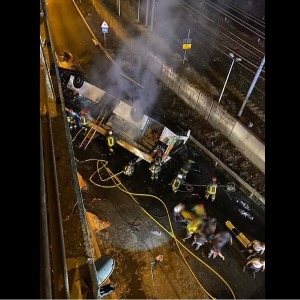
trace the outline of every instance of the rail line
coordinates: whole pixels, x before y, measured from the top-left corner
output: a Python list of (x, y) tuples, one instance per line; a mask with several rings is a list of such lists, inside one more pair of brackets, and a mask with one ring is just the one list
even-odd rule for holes
[[(210, 27), (209, 29), (205, 26), (199, 22), (201, 26), (206, 32), (206, 33), (214, 38), (214, 40), (228, 51), (234, 53), (238, 56), (242, 58), (243, 62), (240, 64), (246, 68), (245, 62), (252, 67), (251, 71), (255, 74), (256, 70), (260, 63), (263, 56), (260, 56), (259, 54), (263, 55), (264, 52), (249, 43), (227, 29), (222, 26), (218, 24), (212, 19), (201, 13), (201, 12), (185, 2), (181, 0), (179, 0), (180, 6), (191, 14), (198, 17), (200, 16), (204, 18), (207, 24), (209, 23), (217, 26), (220, 30), (217, 35)], [(251, 61), (247, 58), (245, 54), (236, 53), (236, 51), (227, 46), (225, 43), (226, 39), (234, 43), (246, 51), (246, 53), (250, 53), (255, 63)], [(206, 36), (205, 37), (209, 44), (211, 44), (211, 40)], [(219, 36), (221, 33), (225, 38), (223, 41)], [(230, 36), (232, 36), (240, 41), (237, 41)], [(247, 46), (253, 48), (251, 49), (247, 48)], [(225, 30), (228, 34), (224, 33)], [(260, 78), (264, 78), (261, 75)], [(261, 71), (264, 73), (264, 70)]]

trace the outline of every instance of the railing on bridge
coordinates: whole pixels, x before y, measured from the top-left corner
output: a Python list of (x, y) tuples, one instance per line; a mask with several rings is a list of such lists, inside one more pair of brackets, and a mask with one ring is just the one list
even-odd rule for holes
[[(59, 182), (61, 175), (57, 173), (56, 160), (56, 155), (64, 156), (70, 165), (71, 174), (68, 175), (74, 185), (72, 205), (74, 202), (78, 210), (78, 226), (82, 231), (82, 244), (85, 261), (84, 265), (87, 269), (88, 278), (84, 278), (88, 283), (90, 298), (100, 298), (100, 288), (98, 284), (97, 273), (93, 256), (93, 249), (86, 217), (86, 213), (77, 176), (77, 171), (68, 124), (67, 123), (63, 96), (58, 69), (55, 58), (55, 51), (53, 44), (47, 16), (47, 9), (44, 0), (41, 0), (41, 4), (43, 32), (44, 36), (41, 40), (41, 69), (43, 73), (45, 89), (50, 97), (57, 113), (55, 117), (51, 116), (49, 104), (49, 96), (41, 96), (45, 110), (41, 116), (41, 238), (42, 244), (41, 267), (41, 298), (70, 298), (70, 285), (69, 276), (67, 268), (66, 252), (70, 246), (66, 245), (64, 240), (68, 234), (67, 229), (66, 222), (63, 223), (62, 216), (65, 212), (61, 211), (61, 204), (66, 198), (59, 187), (64, 183)], [(66, 149), (60, 151), (54, 145), (58, 134), (65, 137)], [(65, 128), (59, 133), (54, 131), (58, 128), (58, 124), (60, 128)], [(47, 183), (47, 189), (45, 186), (45, 180)]]

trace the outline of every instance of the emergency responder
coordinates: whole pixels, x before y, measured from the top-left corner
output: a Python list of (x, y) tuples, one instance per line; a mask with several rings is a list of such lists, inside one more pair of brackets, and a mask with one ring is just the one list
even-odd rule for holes
[(196, 215), (202, 218), (203, 220), (206, 216), (206, 213), (205, 208), (203, 204), (199, 204), (195, 205), (192, 209), (192, 211), (194, 211)]
[(76, 121), (75, 122), (75, 117), (76, 113), (71, 109), (66, 109), (69, 114), (67, 116), (67, 122), (68, 120), (70, 130), (75, 129), (77, 128)]
[(158, 176), (161, 170), (161, 159), (158, 157), (156, 157), (150, 166), (149, 170), (151, 171), (151, 179), (153, 180), (155, 180), (153, 179), (158, 180)]
[(182, 174), (179, 173), (173, 180), (172, 183), (172, 189), (175, 194), (179, 189), (180, 186), (183, 182), (183, 178)]
[(124, 174), (128, 176), (131, 176), (133, 174), (134, 170), (134, 165), (133, 161), (129, 161), (129, 164), (125, 166), (124, 170)]
[(81, 110), (79, 116), (80, 114), (80, 122), (81, 126), (80, 127), (85, 131), (87, 131), (87, 121), (86, 116), (88, 113), (87, 111), (83, 110)]
[(215, 200), (216, 194), (217, 189), (218, 185), (216, 181), (217, 181), (217, 178), (216, 177), (212, 177), (212, 182), (207, 185), (205, 196), (206, 199), (209, 199), (210, 195), (211, 197), (212, 203)]
[(213, 259), (217, 257), (215, 256), (220, 256), (224, 261), (225, 257), (222, 255), (221, 251), (223, 247), (226, 243), (230, 242), (230, 245), (232, 245), (232, 238), (231, 234), (227, 231), (226, 231), (218, 233), (214, 238), (213, 237), (212, 243), (208, 257), (209, 259), (212, 255), (213, 257)]
[(183, 183), (186, 178), (189, 171), (190, 171), (191, 167), (194, 162), (193, 160), (188, 160), (180, 170), (177, 176), (173, 179), (171, 183), (172, 185), (172, 189), (175, 194), (179, 189), (180, 185)]
[(246, 258), (249, 259), (257, 254), (262, 255), (264, 253), (265, 249), (265, 245), (264, 243), (257, 240), (253, 240), (247, 247), (247, 249), (241, 250), (241, 252), (245, 252), (247, 251), (251, 254)]
[(114, 153), (115, 140), (115, 136), (114, 138), (112, 130), (109, 130), (108, 133), (108, 135), (106, 139), (107, 139), (107, 144), (109, 148), (110, 153)]
[(249, 260), (243, 268), (243, 272), (245, 272), (246, 268), (252, 271), (253, 276), (255, 279), (255, 273), (259, 272), (260, 271), (264, 272), (265, 268), (265, 260), (260, 258), (254, 258), (250, 260)]
[(187, 232), (187, 233), (186, 237), (181, 240), (185, 241), (191, 238), (194, 234), (199, 232), (199, 229), (202, 223), (202, 222), (201, 218), (198, 217), (189, 222), (189, 223), (186, 228)]

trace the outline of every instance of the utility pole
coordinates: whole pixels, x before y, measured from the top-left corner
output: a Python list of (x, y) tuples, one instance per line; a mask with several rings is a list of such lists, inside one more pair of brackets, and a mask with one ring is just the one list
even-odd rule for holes
[(120, 18), (120, 6), (121, 0), (117, 0), (117, 4), (118, 14)]
[(138, 4), (137, 15), (137, 21), (139, 24), (140, 18), (140, 0), (138, 0)]
[[(186, 54), (187, 50), (184, 50), (183, 63), (184, 65), (186, 58)], [(190, 29), (189, 27), (188, 34), (187, 41), (188, 43), (190, 33)]]
[(150, 31), (153, 31), (153, 26), (154, 12), (155, 0), (152, 0), (152, 7), (151, 20), (151, 24)]
[(149, 0), (147, 0), (146, 7), (146, 11), (145, 22), (145, 26), (149, 25), (148, 24), (148, 14), (149, 4)]
[(243, 60), (241, 58), (235, 57), (233, 53), (229, 53), (229, 55), (232, 59), (232, 61), (228, 74), (226, 79), (222, 90), (220, 96), (218, 100), (218, 103), (220, 103), (221, 99), (223, 94), (228, 80), (232, 69), (235, 61), (239, 62), (239, 61)]
[(265, 56), (264, 56), (262, 61), (259, 67), (251, 84), (248, 91), (244, 101), (243, 101), (242, 105), (238, 114), (238, 116), (239, 118), (242, 114), (246, 104), (253, 90), (259, 76), (261, 72), (265, 62)]

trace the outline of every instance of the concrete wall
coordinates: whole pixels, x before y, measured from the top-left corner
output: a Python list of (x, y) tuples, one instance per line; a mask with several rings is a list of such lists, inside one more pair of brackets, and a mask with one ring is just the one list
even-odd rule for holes
[(203, 117), (215, 128), (221, 131), (243, 154), (246, 157), (264, 173), (265, 173), (265, 145), (258, 139), (244, 126), (237, 120), (220, 107), (218, 103), (209, 98), (190, 84), (184, 78), (180, 78), (178, 74), (152, 54), (148, 52), (147, 61), (148, 68), (174, 92), (190, 106), (199, 112), (199, 114)]

